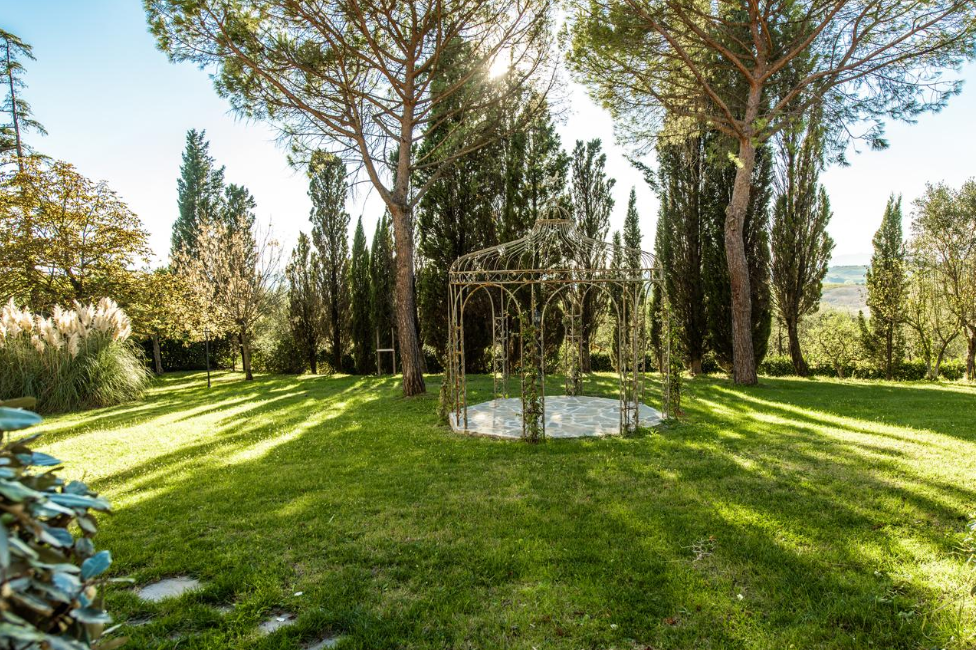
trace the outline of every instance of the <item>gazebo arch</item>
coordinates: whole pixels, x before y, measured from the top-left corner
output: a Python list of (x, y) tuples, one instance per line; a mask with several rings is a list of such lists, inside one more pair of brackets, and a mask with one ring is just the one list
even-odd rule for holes
[[(526, 236), (462, 256), (452, 264), (449, 275), (447, 386), (451, 427), (457, 431), (512, 437), (511, 414), (521, 419), (521, 437), (534, 438), (547, 435), (546, 364), (547, 321), (559, 314), (564, 329), (562, 369), (566, 377), (562, 399), (563, 409), (602, 408), (604, 419), (613, 401), (583, 396), (580, 366), (582, 355), (582, 307), (589, 291), (604, 294), (615, 325), (616, 352), (615, 363), (619, 387), (616, 408), (619, 419), (616, 431), (598, 430), (584, 435), (631, 432), (643, 424), (654, 424), (671, 415), (668, 397), (670, 358), (663, 365), (665, 376), (661, 413), (644, 404), (650, 289), (660, 278), (653, 255), (637, 249), (620, 248), (615, 256), (613, 245), (581, 235), (572, 219), (538, 219)], [(465, 311), (472, 299), (485, 293), (490, 304), (492, 340), (490, 348), (493, 383), (493, 400), (469, 408), (464, 341)], [(508, 417), (506, 434), (483, 423), (485, 419)], [(512, 370), (518, 371), (520, 392), (517, 399), (508, 395)], [(477, 409), (480, 420), (472, 427), (468, 409)], [(665, 315), (664, 329), (670, 331), (669, 316)], [(558, 435), (573, 436), (568, 426)], [(665, 345), (665, 355), (670, 357), (670, 345)]]

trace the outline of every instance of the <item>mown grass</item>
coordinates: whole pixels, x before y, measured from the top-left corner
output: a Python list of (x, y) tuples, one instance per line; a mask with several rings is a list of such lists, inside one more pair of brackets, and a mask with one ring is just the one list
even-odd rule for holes
[[(202, 374), (169, 376), (158, 382), (144, 402), (47, 420), (42, 449), (66, 461), (68, 476), (85, 478), (114, 502), (117, 514), (102, 521), (98, 544), (113, 551), (116, 573), (142, 582), (183, 573), (204, 581), (204, 590), (154, 606), (119, 588), (109, 596), (109, 607), (120, 621), (149, 618), (150, 624), (125, 629), (132, 648), (295, 648), (328, 634), (342, 635), (341, 648), (973, 648), (976, 641), (976, 607), (969, 593), (974, 577), (957, 548), (969, 513), (976, 508), (976, 388), (970, 386), (766, 379), (756, 388), (738, 388), (719, 378), (687, 381), (683, 421), (637, 437), (524, 444), (455, 435), (436, 423), (437, 376), (430, 378), (427, 397), (404, 399), (392, 378), (259, 377), (253, 384), (222, 374), (209, 392)], [(298, 614), (297, 624), (261, 638), (255, 625), (277, 608)], [(489, 380), (472, 381), (472, 401), (488, 397)]]

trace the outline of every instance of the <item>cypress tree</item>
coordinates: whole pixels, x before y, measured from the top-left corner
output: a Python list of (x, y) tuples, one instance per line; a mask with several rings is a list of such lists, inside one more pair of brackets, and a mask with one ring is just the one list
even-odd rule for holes
[[(609, 219), (614, 203), (611, 192), (616, 180), (605, 175), (606, 154), (602, 152), (601, 139), (594, 139), (587, 142), (577, 139), (572, 155), (572, 207), (577, 229), (582, 235), (600, 241), (605, 240), (609, 227)], [(598, 329), (606, 307), (606, 294), (594, 286), (583, 293), (581, 299), (581, 341), (582, 353), (580, 361), (580, 371), (591, 372), (590, 351), (590, 340)], [(608, 261), (601, 258), (581, 259), (577, 261), (589, 268), (595, 268)]]
[(238, 228), (251, 229), (255, 221), (254, 209), (256, 208), (256, 201), (246, 187), (231, 183), (226, 187), (222, 209), (223, 218), (231, 230)]
[(865, 348), (875, 360), (887, 379), (893, 379), (895, 366), (903, 359), (903, 347), (899, 331), (902, 318), (906, 289), (905, 250), (902, 232), (901, 197), (892, 194), (889, 198), (880, 227), (873, 238), (874, 251), (866, 278), (867, 302), (871, 314), (869, 323), (864, 317), (863, 313), (859, 313), (859, 324)]
[(374, 331), (370, 333), (375, 337), (378, 331), (381, 347), (387, 347), (390, 342), (389, 338), (396, 325), (395, 318), (395, 263), (390, 216), (385, 213), (378, 222), (372, 239), (370, 255), (370, 301)]
[(778, 317), (787, 329), (789, 351), (795, 372), (802, 376), (808, 375), (809, 369), (800, 349), (799, 324), (803, 317), (817, 310), (834, 243), (826, 231), (831, 215), (829, 200), (825, 190), (819, 182), (819, 175), (823, 162), (823, 131), (815, 118), (802, 138), (787, 133), (782, 139), (781, 154), (783, 172), (773, 211), (771, 235), (772, 263), (771, 267), (772, 285)]
[(285, 271), (288, 287), (289, 323), (292, 335), (313, 374), (317, 373), (317, 353), (321, 332), (322, 300), (316, 275), (316, 269), (318, 265), (317, 255), (312, 249), (310, 240), (304, 232), (300, 232), (296, 246), (292, 252), (290, 261)]
[(191, 256), (196, 249), (196, 240), (200, 222), (220, 218), (223, 210), (224, 167), (217, 168), (213, 159), (209, 153), (209, 142), (205, 139), (206, 132), (190, 129), (186, 137), (186, 144), (182, 159), (181, 175), (177, 182), (179, 214), (172, 227), (171, 256), (174, 260), (181, 251)]
[(629, 258), (627, 262), (630, 268), (640, 268), (642, 265), (641, 255), (636, 251), (640, 251), (642, 247), (642, 238), (639, 223), (639, 216), (636, 204), (637, 200), (635, 187), (632, 187), (629, 197), (627, 211), (624, 223), (622, 239), (623, 246), (629, 249)]
[(357, 222), (352, 247), (349, 278), (349, 293), (351, 301), (350, 328), (350, 337), (353, 348), (353, 356), (357, 374), (368, 374), (373, 366), (372, 352), (374, 345), (374, 332), (371, 306), (370, 283), (370, 259), (361, 216)]
[[(659, 171), (656, 185), (660, 199), (659, 217), (655, 240), (655, 252), (661, 267), (672, 316), (676, 321), (684, 354), (694, 375), (701, 373), (708, 329), (705, 289), (703, 278), (703, 210), (709, 205), (703, 193), (710, 168), (707, 159), (707, 138), (698, 136), (679, 143), (663, 144), (658, 147)], [(660, 296), (656, 296), (656, 308), (660, 309)]]
[(313, 205), (309, 218), (313, 225), (312, 240), (318, 253), (319, 267), (319, 285), (325, 309), (324, 322), (331, 355), (333, 372), (342, 371), (342, 356), (347, 337), (347, 328), (349, 297), (347, 290), (348, 258), (348, 229), (350, 217), (345, 208), (347, 190), (345, 165), (340, 159), (324, 151), (316, 151), (312, 155), (308, 170), (310, 182), (308, 193)]

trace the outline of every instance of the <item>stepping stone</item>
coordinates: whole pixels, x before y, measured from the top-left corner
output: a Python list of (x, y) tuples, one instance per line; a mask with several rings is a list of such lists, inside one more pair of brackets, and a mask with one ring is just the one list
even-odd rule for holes
[(306, 647), (306, 650), (324, 650), (336, 647), (342, 637), (326, 637)]
[(295, 624), (296, 615), (286, 612), (279, 612), (272, 615), (272, 617), (260, 623), (258, 627), (259, 631), (262, 635), (268, 635), (280, 629)]
[(158, 602), (165, 599), (177, 597), (201, 587), (201, 583), (195, 579), (183, 576), (172, 578), (167, 578), (145, 586), (137, 591), (137, 595), (142, 599), (152, 602)]

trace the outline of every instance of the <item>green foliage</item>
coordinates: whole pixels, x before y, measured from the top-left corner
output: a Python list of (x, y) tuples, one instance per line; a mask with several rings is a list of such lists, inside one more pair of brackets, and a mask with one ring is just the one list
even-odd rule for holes
[(780, 153), (782, 170), (778, 194), (774, 201), (771, 234), (771, 282), (778, 318), (787, 326), (790, 352), (797, 374), (804, 375), (808, 369), (799, 344), (798, 328), (801, 319), (817, 310), (834, 243), (826, 231), (832, 215), (826, 189), (819, 183), (819, 174), (824, 162), (825, 131), (818, 116), (809, 120), (802, 135), (790, 131), (781, 137)]
[(345, 209), (347, 192), (346, 167), (339, 158), (324, 151), (316, 151), (312, 154), (308, 170), (310, 184), (308, 193), (313, 205), (310, 216), (313, 225), (312, 240), (318, 255), (317, 276), (318, 288), (324, 308), (323, 326), (333, 368), (340, 368), (348, 339), (349, 298), (347, 279), (349, 266), (348, 231), (350, 216)]
[(129, 339), (130, 329), (127, 315), (111, 301), (106, 299), (96, 305), (82, 306), (66, 311), (57, 306), (51, 319), (36, 316), (28, 310), (18, 309), (12, 301), (5, 306), (0, 317), (0, 399), (27, 396), (35, 397), (41, 412), (57, 412), (108, 406), (139, 398), (149, 383), (150, 376), (140, 349)]
[(290, 341), (308, 365), (313, 374), (317, 371), (317, 356), (322, 329), (323, 302), (317, 275), (319, 262), (317, 256), (311, 249), (310, 240), (304, 232), (300, 232), (297, 243), (292, 252), (290, 262), (286, 268), (288, 311), (288, 324), (290, 332)]
[[(187, 133), (180, 174), (177, 185), (179, 214), (172, 227), (171, 256), (175, 260), (180, 253), (185, 251), (192, 255), (196, 248), (196, 240), (199, 227), (202, 222), (219, 219), (224, 210), (224, 167), (217, 168), (214, 159), (209, 153), (209, 143), (206, 139), (206, 131), (190, 129)], [(236, 198), (241, 198), (234, 192), (230, 192)]]
[[(704, 277), (704, 223), (708, 216), (706, 212), (710, 205), (705, 196), (706, 178), (711, 169), (708, 164), (708, 137), (700, 136), (676, 143), (661, 142), (658, 146), (657, 155), (659, 166), (655, 186), (659, 195), (660, 203), (655, 242), (655, 253), (660, 265), (664, 284), (673, 317), (680, 333), (681, 343), (693, 373), (700, 372), (702, 360), (705, 354), (708, 326)], [(632, 201), (637, 198), (632, 191)]]
[(355, 367), (358, 374), (367, 374), (373, 369), (374, 361), (372, 354), (375, 340), (370, 294), (370, 261), (364, 229), (361, 217), (357, 222), (352, 246), (349, 276), (350, 312), (350, 329), (349, 336), (352, 346)]
[(906, 289), (906, 251), (902, 233), (901, 198), (893, 195), (888, 200), (881, 226), (873, 238), (874, 251), (866, 277), (867, 293), (867, 305), (870, 309), (870, 321), (861, 316), (859, 321), (863, 347), (889, 380), (893, 376), (894, 368), (903, 358), (904, 350), (900, 327), (902, 323)]
[[(370, 260), (370, 302), (374, 327), (379, 331), (380, 347), (389, 347), (390, 332), (395, 329), (395, 277), (396, 273), (391, 225), (389, 215), (385, 213), (377, 222), (371, 245)], [(376, 335), (375, 330), (372, 335)]]
[[(571, 157), (571, 186), (572, 212), (578, 232), (582, 235), (603, 242), (609, 230), (610, 215), (614, 205), (612, 191), (616, 181), (606, 175), (606, 155), (602, 150), (602, 141), (598, 138), (585, 142), (577, 139)], [(583, 292), (580, 302), (580, 333), (582, 344), (582, 356), (579, 371), (590, 372), (590, 348), (607, 308), (606, 292), (593, 289)], [(594, 258), (577, 260), (587, 268), (598, 268), (610, 260)]]
[(12, 439), (9, 433), (37, 424), (40, 418), (22, 410), (0, 406), (0, 436), (7, 435), (0, 452), (0, 533), (0, 644), (8, 648), (49, 648), (53, 650), (109, 650), (123, 645), (125, 638), (108, 639), (104, 636), (111, 621), (98, 590), (111, 581), (104, 576), (111, 563), (109, 551), (96, 552), (92, 539), (97, 531), (95, 514), (110, 511), (109, 503), (79, 481), (67, 481), (57, 476), (61, 462), (50, 455), (34, 451), (30, 448), (38, 435)]

